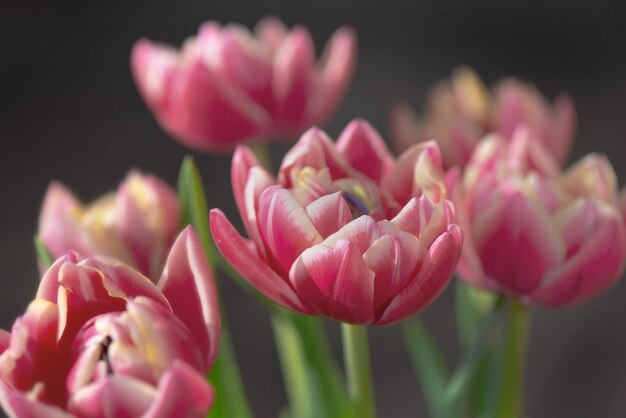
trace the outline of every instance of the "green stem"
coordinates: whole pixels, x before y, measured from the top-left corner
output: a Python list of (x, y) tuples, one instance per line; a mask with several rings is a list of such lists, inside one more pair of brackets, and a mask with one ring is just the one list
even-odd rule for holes
[(247, 400), (244, 389), (239, 368), (235, 354), (229, 329), (223, 318), (221, 328), (219, 354), (209, 375), (209, 379), (215, 386), (217, 390), (216, 398), (213, 406), (208, 416), (210, 418), (233, 417), (251, 418), (252, 416)]
[(373, 388), (368, 339), (366, 326), (354, 325), (343, 323), (341, 324), (345, 369), (349, 395), (354, 408), (354, 416), (360, 418), (375, 418), (376, 414), (375, 401)]
[(522, 418), (523, 394), (526, 356), (530, 325), (530, 314), (527, 308), (522, 305), (517, 299), (510, 299), (508, 306), (508, 313), (506, 334), (502, 383), (497, 416), (500, 418)]

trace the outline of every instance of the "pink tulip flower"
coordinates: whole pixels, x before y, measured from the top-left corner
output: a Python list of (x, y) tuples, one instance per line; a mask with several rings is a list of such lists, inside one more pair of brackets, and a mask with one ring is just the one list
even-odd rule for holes
[(57, 260), (44, 275), (36, 297), (23, 316), (16, 320), (11, 334), (0, 331), (0, 405), (11, 418), (151, 417), (205, 417), (215, 395), (204, 377), (214, 363), (219, 337), (219, 312), (212, 274), (197, 237), (191, 229), (187, 229), (179, 237), (172, 248), (162, 276), (157, 285), (137, 271), (115, 259), (103, 257), (93, 257), (80, 260), (71, 252)]
[(391, 125), (392, 137), (397, 148), (403, 150), (415, 143), (436, 138), (441, 148), (445, 167), (464, 166), (468, 161), (479, 141), (489, 132), (498, 133), (510, 140), (517, 127), (524, 125), (531, 130), (562, 166), (566, 162), (576, 130), (576, 115), (572, 99), (566, 94), (558, 95), (552, 107), (534, 87), (511, 78), (498, 82), (491, 95), (475, 73), (467, 67), (461, 67), (454, 71), (451, 80), (438, 83), (431, 91), (427, 98), (424, 115), (420, 120), (408, 105), (400, 104), (393, 108), (391, 114)]
[(263, 294), (278, 304), (303, 314), (320, 315), (355, 324), (390, 324), (408, 317), (423, 309), (444, 290), (450, 279), (460, 255), (462, 243), (461, 231), (454, 221), (454, 209), (447, 197), (439, 150), (434, 141), (416, 145), (394, 161), (378, 133), (365, 121), (354, 121), (343, 131), (336, 145), (319, 129), (313, 128), (306, 132), (284, 158), (277, 179), (266, 171), (247, 147), (236, 148), (232, 165), (232, 184), (237, 204), (250, 240), (240, 236), (222, 212), (216, 209), (211, 211), (211, 227), (216, 243), (226, 260), (247, 280)]
[(511, 142), (498, 135), (489, 136), (480, 143), (466, 167), (462, 178), (452, 179), (454, 198), (459, 221), (466, 235), (462, 258), (458, 270), (461, 278), (472, 284), (519, 297), (528, 302), (549, 306), (560, 306), (588, 299), (609, 288), (622, 274), (626, 253), (626, 231), (618, 204), (616, 176), (608, 160), (601, 155), (589, 155), (562, 173), (557, 163), (539, 141), (534, 138), (528, 129), (518, 128)]
[(352, 78), (356, 59), (356, 36), (350, 28), (340, 28), (331, 38), (321, 60), (317, 63), (313, 42), (306, 28), (298, 26), (289, 31), (280, 21), (274, 18), (265, 18), (259, 22), (253, 33), (240, 25), (230, 24), (223, 27), (213, 21), (202, 24), (197, 36), (187, 40), (180, 51), (142, 39), (134, 45), (131, 56), (131, 67), (139, 91), (163, 128), (186, 146), (203, 151), (227, 151), (244, 141), (293, 137), (311, 126), (325, 122), (334, 112)]
[(39, 236), (55, 259), (71, 251), (75, 251), (82, 256), (105, 255), (118, 259), (135, 268), (153, 280), (158, 279), (164, 265), (165, 259), (178, 231), (180, 214), (179, 205), (175, 192), (166, 184), (154, 176), (142, 174), (133, 170), (120, 185), (117, 192), (107, 194), (88, 206), (83, 206), (66, 187), (57, 182), (51, 183), (45, 196), (40, 215), (39, 226)]

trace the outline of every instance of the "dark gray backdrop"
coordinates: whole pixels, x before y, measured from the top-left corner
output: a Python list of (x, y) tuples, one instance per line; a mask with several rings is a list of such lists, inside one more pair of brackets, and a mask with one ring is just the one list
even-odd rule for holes
[[(236, 21), (250, 26), (267, 13), (276, 14), (290, 24), (303, 23), (310, 27), (318, 47), (342, 24), (351, 24), (359, 31), (360, 55), (355, 81), (344, 103), (327, 130), (334, 135), (353, 117), (365, 117), (386, 135), (388, 109), (398, 98), (419, 105), (429, 82), (447, 76), (456, 64), (471, 64), (488, 83), (504, 75), (515, 74), (533, 81), (550, 97), (564, 89), (573, 95), (579, 112), (579, 135), (574, 151), (575, 158), (593, 150), (606, 153), (616, 167), (621, 180), (625, 182), (626, 96), (626, 65), (622, 5), (596, 1), (588, 5), (563, 1), (531, 1), (516, 5), (482, 2), (417, 2), (352, 0), (336, 1), (306, 1), (284, 0), (252, 1), (218, 0), (119, 2), (93, 2), (71, 1), (3, 3), (0, 7), (0, 273), (0, 326), (7, 329), (32, 298), (38, 279), (31, 242), (44, 189), (52, 178), (61, 179), (86, 201), (116, 186), (131, 166), (156, 173), (174, 184), (181, 157), (188, 151), (172, 141), (160, 130), (136, 93), (129, 74), (128, 56), (132, 43), (141, 35), (178, 44), (205, 20)], [(526, 398), (528, 418), (577, 417), (626, 417), (626, 303), (626, 284), (622, 283), (608, 294), (578, 308), (537, 312), (534, 318)], [(226, 283), (224, 303), (229, 314), (249, 396), (258, 418), (274, 417), (285, 400), (267, 315), (233, 284)], [(425, 417), (425, 409), (396, 326), (372, 330), (371, 338), (380, 417)], [(196, 155), (209, 189), (209, 203), (234, 214), (234, 203), (225, 179), (230, 157)], [(449, 291), (423, 315), (452, 360), (457, 356), (451, 295)], [(281, 155), (286, 147), (273, 146), (274, 155)], [(331, 323), (332, 335), (337, 344), (336, 327)]]

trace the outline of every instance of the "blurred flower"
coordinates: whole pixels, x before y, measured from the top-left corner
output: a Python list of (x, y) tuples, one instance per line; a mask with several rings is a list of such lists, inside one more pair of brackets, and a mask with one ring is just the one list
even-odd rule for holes
[(409, 106), (404, 104), (397, 105), (391, 112), (391, 125), (392, 137), (397, 148), (403, 150), (415, 143), (436, 138), (441, 148), (445, 167), (462, 166), (466, 164), (478, 142), (489, 132), (499, 133), (510, 140), (517, 127), (521, 125), (526, 125), (561, 164), (566, 162), (576, 130), (576, 118), (574, 106), (570, 97), (564, 94), (558, 95), (552, 107), (534, 87), (511, 78), (498, 82), (491, 96), (476, 74), (468, 67), (461, 67), (454, 71), (451, 80), (438, 83), (431, 91), (427, 98), (424, 116), (420, 121)]
[(157, 280), (163, 267), (167, 253), (177, 234), (179, 225), (179, 205), (175, 192), (166, 184), (154, 176), (141, 174), (133, 170), (120, 185), (116, 193), (109, 193), (88, 206), (83, 206), (65, 186), (56, 182), (51, 183), (45, 196), (40, 215), (39, 226), (39, 236), (55, 259), (72, 250), (78, 252), (81, 256), (104, 255), (116, 258), (137, 269), (153, 280)]
[(205, 417), (215, 394), (204, 378), (215, 359), (219, 336), (219, 312), (212, 274), (197, 237), (190, 228), (179, 236), (173, 247), (159, 283), (155, 285), (143, 275), (117, 260), (104, 257), (94, 257), (80, 260), (71, 252), (56, 261), (43, 277), (36, 297), (23, 316), (16, 320), (11, 334), (0, 332), (0, 403), (10, 417)]
[(462, 239), (460, 230), (454, 222), (454, 208), (447, 199), (439, 150), (434, 141), (416, 145), (394, 161), (378, 133), (365, 121), (354, 121), (343, 131), (336, 145), (318, 128), (309, 129), (284, 158), (277, 180), (263, 168), (248, 148), (239, 146), (234, 155), (232, 166), (232, 184), (237, 204), (250, 240), (242, 238), (220, 210), (211, 211), (211, 226), (216, 243), (223, 255), (244, 278), (274, 302), (301, 313), (325, 316), (350, 323), (383, 325), (399, 321), (423, 309), (444, 290), (450, 279), (460, 255)]
[(276, 18), (265, 18), (259, 22), (253, 33), (239, 25), (231, 24), (223, 27), (212, 21), (202, 25), (197, 36), (187, 40), (180, 51), (142, 39), (133, 46), (131, 65), (135, 80), (143, 97), (163, 128), (187, 146), (204, 151), (229, 150), (240, 142), (298, 135), (312, 125), (323, 123), (332, 115), (352, 78), (356, 59), (356, 36), (350, 28), (340, 28), (331, 38), (320, 62), (316, 62), (313, 42), (306, 28), (298, 26), (290, 31)]
[(461, 277), (470, 283), (508, 294), (521, 296), (525, 300), (543, 305), (556, 306), (587, 299), (605, 290), (618, 280), (622, 272), (626, 255), (626, 231), (619, 208), (615, 173), (607, 159), (599, 155), (589, 155), (563, 173), (551, 156), (526, 128), (519, 128), (510, 142), (495, 134), (483, 140), (475, 151), (461, 179), (450, 175), (458, 219), (466, 234), (462, 258), (458, 270)]

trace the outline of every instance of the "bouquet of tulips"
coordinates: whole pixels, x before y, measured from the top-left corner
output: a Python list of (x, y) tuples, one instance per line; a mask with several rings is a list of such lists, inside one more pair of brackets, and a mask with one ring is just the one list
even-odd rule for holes
[[(420, 117), (404, 104), (391, 110), (392, 153), (378, 131), (366, 121), (355, 118), (335, 140), (317, 127), (331, 117), (350, 83), (356, 63), (356, 35), (349, 27), (336, 30), (318, 61), (310, 34), (304, 27), (287, 28), (275, 18), (265, 18), (252, 32), (238, 25), (207, 22), (179, 49), (139, 39), (132, 50), (131, 67), (139, 91), (161, 127), (184, 145), (205, 152), (232, 153), (230, 180), (239, 215), (208, 208), (203, 183), (220, 182), (224, 178), (202, 178), (192, 158), (183, 161), (176, 191), (155, 176), (133, 170), (115, 191), (86, 206), (61, 183), (51, 182), (44, 199), (35, 243), (42, 277), (36, 296), (9, 332), (0, 330), (0, 406), (11, 417), (160, 417), (252, 418), (227, 323), (220, 309), (217, 278), (236, 281), (251, 299), (265, 307), (272, 323), (288, 400), (280, 418), (373, 418), (377, 416), (368, 345), (367, 327), (400, 326), (430, 414), (434, 418), (523, 418), (522, 397), (530, 319), (534, 306), (558, 307), (583, 302), (609, 289), (622, 275), (626, 258), (625, 198), (620, 197), (615, 173), (606, 157), (593, 154), (564, 169), (577, 126), (571, 97), (562, 94), (551, 104), (531, 86), (515, 79), (505, 79), (489, 90), (472, 70), (462, 67), (432, 89)], [(445, 290), (455, 275), (457, 322), (462, 354), (452, 369), (444, 362), (435, 340), (417, 316)], [(342, 328), (343, 363), (334, 358), (321, 317), (329, 318)], [(264, 143), (271, 139), (297, 140), (279, 163), (272, 162)], [(234, 226), (240, 218), (244, 233)]]

